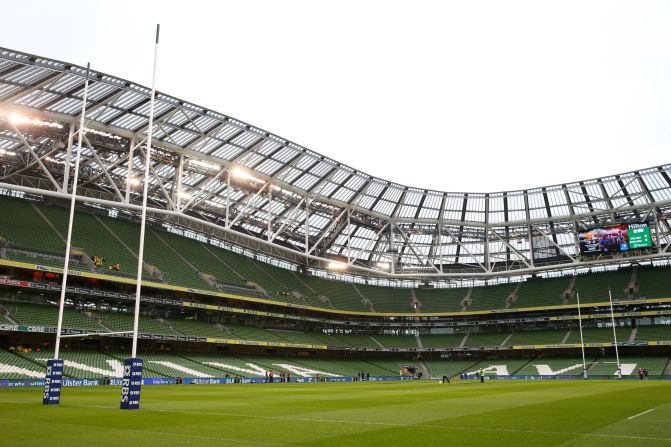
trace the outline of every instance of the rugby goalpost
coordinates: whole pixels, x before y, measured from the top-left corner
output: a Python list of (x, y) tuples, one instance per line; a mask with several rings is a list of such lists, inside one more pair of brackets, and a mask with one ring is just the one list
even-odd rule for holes
[(156, 25), (156, 36), (154, 52), (154, 59), (149, 113), (148, 130), (146, 145), (142, 204), (141, 213), (140, 236), (138, 255), (134, 316), (132, 336), (132, 349), (130, 358), (126, 358), (124, 362), (120, 405), (120, 409), (140, 409), (140, 394), (142, 382), (143, 364), (143, 359), (137, 356), (137, 348), (139, 325), (139, 319), (144, 252), (147, 208), (147, 197), (151, 157), (151, 148), (155, 102), (155, 86), (158, 52), (160, 24)]
[[(609, 297), (611, 322), (613, 333), (613, 344), (615, 349), (617, 370), (616, 371), (617, 379), (622, 379), (622, 374), (616, 330), (611, 289), (609, 287), (608, 293)], [(583, 370), (583, 378), (587, 380), (587, 369), (585, 357), (585, 345), (583, 336), (581, 312), (579, 292), (576, 293), (578, 312), (578, 318), (580, 335)], [(603, 362), (606, 363), (614, 363), (612, 362)]]
[(613, 336), (616, 359), (617, 368), (616, 372), (618, 379), (622, 379), (622, 374), (621, 365), (620, 361), (619, 354), (618, 342), (616, 332), (616, 327), (614, 317), (613, 304), (612, 295), (610, 286), (608, 292), (609, 296), (610, 310), (611, 316), (611, 320), (613, 332)]
[(583, 379), (587, 379), (587, 370), (585, 356), (585, 348), (582, 328), (581, 307), (580, 303), (579, 292), (576, 292), (577, 302), (578, 313), (579, 333), (580, 331), (581, 348), (583, 368)]
[(70, 201), (68, 225), (57, 325), (54, 358), (47, 360), (43, 398), (43, 405), (54, 405), (60, 403), (64, 365), (64, 361), (59, 358), (61, 341), (65, 338), (75, 338), (132, 334), (132, 342), (131, 357), (124, 359), (120, 409), (139, 409), (140, 401), (140, 392), (142, 381), (143, 359), (137, 357), (137, 350), (141, 289), (143, 270), (144, 246), (147, 208), (147, 195), (151, 156), (151, 148), (155, 102), (155, 86), (160, 24), (157, 24), (154, 54), (154, 60), (149, 113), (148, 131), (146, 143), (143, 192), (141, 214), (140, 241), (139, 243), (133, 325), (132, 331), (123, 331), (101, 332), (74, 334), (62, 334), (62, 327), (68, 276), (75, 206), (83, 137), (85, 129), (85, 119), (88, 96), (90, 72), (90, 62), (87, 66), (76, 150), (72, 147), (75, 164)]

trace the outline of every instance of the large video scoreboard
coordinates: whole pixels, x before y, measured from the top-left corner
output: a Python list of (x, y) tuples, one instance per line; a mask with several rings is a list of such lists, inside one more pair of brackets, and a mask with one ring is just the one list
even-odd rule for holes
[(596, 254), (602, 254), (622, 252), (639, 249), (650, 248), (653, 244), (650, 227), (647, 223), (625, 223), (599, 227), (593, 227), (581, 230), (578, 234), (581, 254), (585, 255)]

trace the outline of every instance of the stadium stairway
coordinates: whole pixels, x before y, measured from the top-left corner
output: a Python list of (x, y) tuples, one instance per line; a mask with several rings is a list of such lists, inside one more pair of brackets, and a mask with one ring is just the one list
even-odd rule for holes
[[(175, 249), (173, 244), (183, 242), (178, 236), (174, 236), (166, 232), (159, 232), (149, 227), (146, 240), (153, 240), (151, 241), (156, 259), (161, 259), (160, 263), (162, 272), (168, 275), (168, 279), (172, 279), (174, 283), (207, 290), (215, 290), (214, 285), (209, 283), (202, 278), (202, 274), (191, 262)], [(168, 259), (171, 259), (173, 264), (168, 268), (169, 263)], [(190, 244), (190, 248), (196, 246), (196, 244)], [(173, 254), (165, 253), (166, 249)], [(162, 257), (158, 258), (159, 254)]]
[[(574, 292), (580, 293), (580, 303), (602, 302), (606, 302), (610, 299), (608, 294), (610, 289), (614, 301), (625, 297), (625, 293), (631, 277), (631, 272), (627, 269), (621, 269), (619, 270), (600, 273), (596, 273), (577, 275), (574, 290)], [(576, 298), (574, 293), (569, 303), (576, 303)]]
[(671, 357), (667, 356), (668, 357), (666, 361), (661, 364), (661, 372), (658, 374), (669, 376), (671, 371)]
[(464, 299), (469, 289), (459, 288), (418, 288), (412, 290), (417, 299), (421, 304), (420, 312), (457, 312), (461, 311)]
[(443, 335), (437, 334), (425, 334), (420, 336), (422, 347), (429, 349), (442, 349), (455, 348), (460, 346), (464, 339), (465, 334), (460, 333), (458, 334), (447, 334)]
[(356, 284), (352, 284), (352, 287), (360, 298), (361, 300), (362, 305), (367, 307), (369, 311), (374, 312), (376, 312), (373, 302), (364, 296), (360, 289)]

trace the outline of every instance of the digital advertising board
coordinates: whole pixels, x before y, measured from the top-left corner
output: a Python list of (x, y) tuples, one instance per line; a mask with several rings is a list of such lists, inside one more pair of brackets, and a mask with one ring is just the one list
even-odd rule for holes
[(582, 230), (578, 232), (578, 236), (581, 254), (585, 255), (598, 254), (608, 254), (652, 247), (652, 239), (650, 227), (647, 223), (623, 223), (599, 227), (593, 227)]

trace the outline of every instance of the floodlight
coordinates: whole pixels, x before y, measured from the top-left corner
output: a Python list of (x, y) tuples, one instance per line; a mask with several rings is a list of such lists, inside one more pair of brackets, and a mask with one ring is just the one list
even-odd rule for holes
[(382, 261), (376, 263), (376, 267), (380, 269), (387, 270), (390, 268), (391, 264), (388, 262), (382, 262)]
[(255, 177), (245, 169), (238, 167), (236, 167), (231, 170), (231, 174), (235, 177), (241, 179), (247, 180), (259, 183), (264, 183), (264, 181)]
[(15, 112), (9, 115), (9, 120), (14, 124), (24, 124), (40, 126), (47, 127), (60, 128), (64, 127), (62, 125), (54, 122), (45, 121), (38, 119), (30, 118)]
[(347, 264), (343, 262), (337, 261), (332, 261), (326, 266), (330, 269), (333, 270), (343, 270), (347, 269)]

